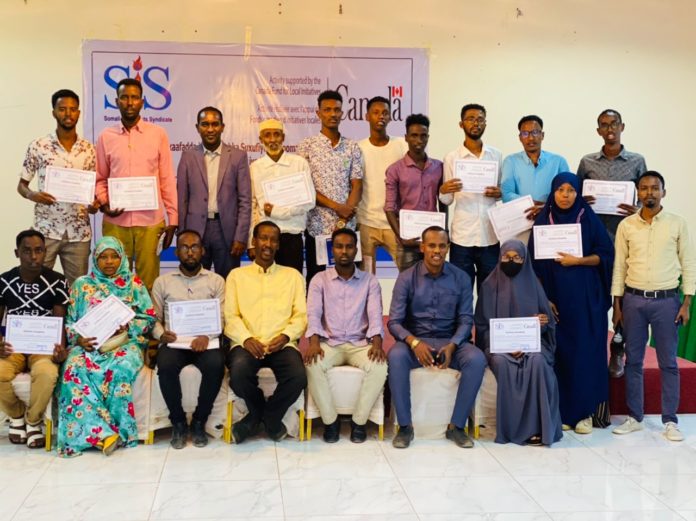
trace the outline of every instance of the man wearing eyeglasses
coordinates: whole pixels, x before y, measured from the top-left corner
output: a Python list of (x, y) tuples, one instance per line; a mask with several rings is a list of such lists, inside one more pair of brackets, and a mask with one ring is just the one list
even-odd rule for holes
[(535, 205), (527, 210), (527, 217), (532, 221), (540, 211), (547, 199), (551, 189), (551, 182), (558, 173), (569, 171), (568, 163), (562, 156), (542, 150), (542, 143), (544, 138), (543, 121), (539, 116), (532, 115), (522, 117), (518, 123), (519, 139), (523, 147), (523, 151), (507, 156), (503, 161), (501, 189), (503, 201), (508, 202), (526, 195), (530, 195), (534, 201)]

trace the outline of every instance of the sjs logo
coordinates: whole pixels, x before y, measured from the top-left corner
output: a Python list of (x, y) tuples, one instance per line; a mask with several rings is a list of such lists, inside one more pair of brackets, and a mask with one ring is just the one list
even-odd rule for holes
[(114, 65), (107, 68), (104, 73), (104, 80), (108, 86), (113, 89), (114, 95), (104, 94), (104, 109), (110, 108), (115, 109), (118, 107), (114, 104), (115, 91), (119, 81), (127, 77), (131, 77), (131, 72), (135, 72), (134, 78), (142, 82), (144, 98), (144, 109), (157, 110), (165, 110), (171, 105), (172, 97), (168, 89), (169, 75), (169, 67), (151, 66), (145, 68), (140, 56), (129, 66)]

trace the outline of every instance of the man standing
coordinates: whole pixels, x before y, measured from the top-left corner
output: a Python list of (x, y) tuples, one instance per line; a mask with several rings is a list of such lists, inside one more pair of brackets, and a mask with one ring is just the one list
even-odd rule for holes
[[(244, 418), (233, 425), (232, 432), (235, 442), (240, 443), (259, 431), (262, 421), (270, 438), (275, 441), (280, 441), (287, 436), (287, 430), (281, 421), (289, 407), (298, 399), (307, 382), (304, 366), (297, 345), (307, 325), (304, 279), (296, 269), (277, 265), (274, 260), (280, 241), (280, 228), (270, 221), (262, 221), (253, 229), (253, 245), (256, 255), (253, 263), (232, 271), (226, 281), (224, 313), (225, 317), (225, 335), (231, 340), (232, 348), (227, 358), (230, 375), (230, 385), (234, 394), (245, 401), (249, 412)], [(267, 403), (258, 384), (257, 373), (261, 367), (270, 367), (279, 384)]]
[[(121, 124), (104, 129), (97, 140), (97, 171), (96, 194), (105, 215), (102, 230), (103, 235), (114, 236), (122, 242), (130, 262), (135, 264), (136, 271), (150, 292), (159, 272), (158, 242), (164, 233), (162, 245), (164, 249), (170, 247), (178, 222), (176, 188), (168, 139), (164, 129), (141, 119), (140, 112), (143, 106), (142, 85), (138, 80), (126, 78), (118, 82), (116, 102), (121, 115)], [(155, 210), (125, 211), (121, 208), (112, 208), (109, 203), (108, 178), (155, 177), (157, 182), (159, 207)], [(163, 206), (166, 210), (168, 225), (165, 226)]]
[[(53, 195), (45, 191), (46, 170), (48, 166), (94, 171), (96, 166), (96, 155), (93, 145), (84, 139), (78, 137), (76, 127), (80, 115), (78, 95), (71, 90), (63, 89), (53, 93), (51, 100), (53, 109), (52, 114), (57, 124), (55, 132), (31, 142), (27, 150), (17, 189), (19, 194), (35, 203), (34, 214), (34, 228), (42, 233), (46, 238), (44, 262), (47, 268), (53, 269), (56, 257), (60, 257), (61, 265), (69, 286), (77, 278), (87, 273), (92, 233), (89, 216), (98, 210), (99, 204), (96, 200), (89, 206), (61, 202), (57, 202)], [(38, 191), (31, 191), (29, 184), (38, 173)]]
[(203, 268), (210, 269), (212, 265), (216, 273), (225, 278), (230, 271), (240, 265), (240, 257), (245, 252), (251, 216), (251, 191), (247, 153), (222, 142), (221, 135), (225, 128), (221, 111), (213, 107), (205, 107), (198, 112), (196, 128), (203, 142), (195, 148), (183, 152), (178, 166), (177, 177), (178, 209), (182, 228), (195, 230), (202, 236), (205, 253), (202, 259)]
[[(461, 109), (459, 126), (464, 131), (465, 139), (461, 146), (444, 157), (444, 182), (440, 189), (440, 202), (448, 206), (455, 202), (455, 209), (451, 225), (452, 241), (450, 252), (450, 262), (467, 273), (472, 281), (476, 280), (477, 289), (495, 267), (499, 256), (499, 243), (488, 216), (488, 209), (494, 207), (497, 200), (501, 198), (501, 191), (499, 187), (502, 156), (500, 151), (483, 143), (482, 138), (486, 128), (486, 109), (480, 104), (467, 104)], [(462, 181), (455, 176), (457, 162), (484, 161), (495, 163), (498, 174), (496, 184), (485, 188), (485, 193), (471, 193), (462, 191)]]
[(553, 178), (559, 173), (570, 171), (567, 162), (562, 156), (542, 150), (542, 143), (544, 138), (543, 121), (539, 116), (529, 115), (521, 118), (518, 124), (519, 139), (523, 146), (523, 151), (508, 156), (503, 160), (501, 189), (503, 201), (508, 202), (525, 195), (530, 195), (534, 201), (535, 205), (527, 210), (529, 220), (533, 220), (541, 210), (549, 195)]
[(391, 333), (397, 341), (388, 354), (389, 370), (389, 383), (400, 429), (392, 441), (395, 448), (407, 448), (414, 436), (411, 420), (410, 371), (415, 368), (436, 366), (443, 369), (450, 367), (460, 371), (461, 375), (451, 422), (454, 426), (447, 431), (447, 437), (460, 447), (467, 448), (473, 447), (473, 442), (463, 430), (481, 384), (486, 364), (484, 353), (468, 342), (473, 325), (472, 286), (467, 274), (445, 261), (449, 245), (448, 233), (443, 229), (434, 225), (423, 232), (421, 247), (424, 258), (409, 269), (400, 273), (393, 290), (388, 326)]
[(357, 269), (354, 262), (357, 252), (357, 234), (351, 230), (345, 228), (334, 231), (331, 242), (336, 266), (316, 275), (310, 284), (308, 295), (308, 330), (309, 346), (303, 358), (307, 367), (308, 385), (321, 414), (325, 427), (323, 437), (328, 444), (339, 440), (340, 422), (334, 406), (327, 376), (328, 370), (338, 365), (348, 364), (361, 369), (366, 373), (353, 413), (351, 423), (351, 442), (359, 443), (366, 441), (365, 427), (370, 411), (383, 388), (387, 373), (386, 356), (382, 348), (382, 306), (380, 285), (375, 276)]
[(385, 174), (388, 167), (403, 157), (409, 149), (403, 138), (392, 138), (387, 133), (387, 127), (391, 120), (391, 108), (389, 100), (377, 95), (368, 101), (366, 119), (369, 125), (370, 135), (358, 143), (363, 155), (364, 167), (363, 192), (357, 214), (364, 270), (374, 274), (376, 270), (376, 250), (378, 246), (385, 248), (396, 263), (398, 246), (397, 236), (390, 227), (384, 212), (385, 190)]
[[(664, 178), (657, 171), (647, 171), (638, 178), (638, 198), (642, 206), (640, 211), (624, 219), (618, 226), (615, 244), (616, 253), (612, 284), (614, 299), (614, 324), (623, 323), (626, 342), (626, 392), (629, 415), (623, 423), (612, 431), (616, 434), (626, 434), (643, 429), (642, 419), (644, 415), (643, 362), (650, 329), (654, 340), (661, 375), (662, 419), (665, 426), (664, 436), (669, 440), (681, 442), (684, 438), (678, 427), (677, 411), (680, 393), (679, 372), (676, 359), (679, 326), (688, 324), (690, 304), (696, 287), (696, 253), (684, 218), (663, 210), (661, 201), (666, 194)], [(680, 304), (679, 291), (679, 277), (685, 300)]]
[(316, 113), (321, 123), (321, 130), (319, 134), (305, 139), (298, 145), (298, 154), (307, 160), (316, 192), (316, 207), (309, 212), (307, 230), (305, 240), (307, 272), (306, 276), (308, 284), (316, 273), (325, 269), (316, 264), (316, 236), (329, 235), (336, 229), (347, 227), (355, 229), (355, 216), (362, 192), (362, 155), (357, 143), (341, 135), (339, 127), (342, 116), (342, 96), (336, 91), (327, 90), (318, 95), (318, 109)]
[[(10, 417), (9, 439), (12, 444), (26, 444), (31, 448), (45, 447), (45, 439), (41, 425), (44, 412), (52, 397), (58, 374), (58, 365), (67, 358), (64, 334), (61, 343), (55, 345), (52, 355), (15, 353), (10, 344), (0, 337), (0, 409)], [(44, 236), (36, 230), (24, 230), (17, 235), (15, 255), (21, 261), (19, 266), (0, 275), (0, 316), (4, 320), (7, 315), (47, 316), (64, 317), (69, 300), (64, 277), (43, 265), (46, 251)], [(27, 370), (31, 373), (31, 390), (28, 408), (18, 398), (13, 389), (12, 382), (17, 375)]]
[[(182, 230), (177, 237), (176, 255), (180, 262), (179, 268), (157, 278), (153, 286), (152, 295), (157, 321), (153, 329), (153, 337), (161, 342), (156, 356), (160, 388), (170, 413), (169, 417), (173, 425), (171, 446), (177, 450), (186, 446), (187, 427), (186, 416), (181, 404), (182, 394), (179, 376), (183, 368), (191, 363), (202, 373), (197, 406), (192, 417), (191, 430), (194, 447), (204, 447), (208, 442), (205, 430), (205, 425), (221, 386), (225, 367), (220, 344), (220, 337), (203, 335), (185, 339), (178, 339), (176, 333), (171, 330), (168, 304), (180, 301), (201, 300), (219, 300), (221, 318), (224, 301), (225, 281), (218, 275), (202, 267), (201, 259), (205, 254), (201, 236), (195, 230)], [(188, 342), (188, 348), (173, 348), (168, 345), (177, 342)]]
[(397, 239), (397, 268), (402, 271), (412, 266), (422, 258), (419, 238), (402, 238), (400, 233), (399, 210), (410, 210), (430, 212), (438, 212), (438, 193), (443, 179), (443, 166), (441, 161), (427, 157), (426, 150), (429, 138), (430, 120), (423, 114), (412, 114), (406, 118), (406, 132), (405, 139), (409, 150), (402, 158), (387, 169), (385, 184), (386, 189), (384, 209), (388, 221)]
[[(285, 152), (283, 146), (285, 136), (283, 122), (273, 119), (267, 119), (259, 124), (259, 137), (266, 154), (252, 163), (250, 168), (252, 180), (252, 228), (261, 221), (268, 220), (277, 224), (281, 230), (280, 243), (275, 262), (280, 265), (292, 267), (302, 273), (304, 261), (303, 233), (306, 228), (308, 212), (314, 208), (316, 196), (307, 161), (301, 156)], [(312, 203), (289, 207), (273, 205), (265, 199), (264, 183), (291, 174), (303, 174), (312, 199)], [(250, 242), (248, 253), (252, 261), (255, 256), (255, 251)]]

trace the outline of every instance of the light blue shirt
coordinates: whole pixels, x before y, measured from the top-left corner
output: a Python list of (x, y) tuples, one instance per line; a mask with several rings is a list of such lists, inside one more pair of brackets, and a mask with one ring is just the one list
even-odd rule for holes
[(553, 178), (559, 173), (570, 171), (567, 161), (562, 156), (542, 150), (536, 168), (524, 151), (507, 156), (503, 162), (501, 188), (503, 202), (508, 202), (525, 195), (530, 195), (534, 201), (546, 201), (549, 195)]

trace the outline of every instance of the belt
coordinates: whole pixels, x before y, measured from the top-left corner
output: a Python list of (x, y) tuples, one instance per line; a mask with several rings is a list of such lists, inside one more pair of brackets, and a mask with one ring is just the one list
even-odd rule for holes
[(678, 296), (678, 288), (671, 289), (665, 290), (642, 290), (633, 288), (626, 286), (624, 291), (632, 294), (641, 296), (645, 298), (652, 299), (658, 299), (667, 298), (675, 296)]
[[(206, 219), (209, 221), (218, 221), (220, 218), (220, 214), (218, 213), (214, 213), (212, 218), (210, 216)], [(209, 213), (208, 215), (210, 215)]]

